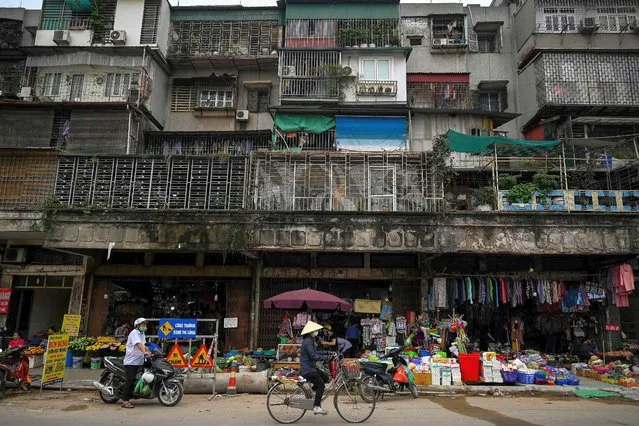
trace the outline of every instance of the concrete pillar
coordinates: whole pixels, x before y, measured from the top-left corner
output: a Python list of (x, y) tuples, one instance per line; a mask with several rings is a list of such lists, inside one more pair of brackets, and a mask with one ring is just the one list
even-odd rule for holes
[(78, 275), (73, 278), (73, 284), (69, 303), (68, 312), (70, 314), (80, 314), (81, 312), (82, 303), (85, 277), (84, 275)]
[(259, 329), (259, 324), (261, 305), (261, 278), (263, 267), (263, 263), (262, 259), (258, 259), (253, 262), (252, 280), (251, 291), (251, 308), (250, 319), (251, 325), (249, 343), (250, 348), (253, 350), (257, 349)]
[[(0, 277), (0, 288), (11, 288), (12, 286), (13, 275), (8, 274), (4, 271)], [(0, 315), (0, 329), (3, 329), (6, 325), (7, 315)]]

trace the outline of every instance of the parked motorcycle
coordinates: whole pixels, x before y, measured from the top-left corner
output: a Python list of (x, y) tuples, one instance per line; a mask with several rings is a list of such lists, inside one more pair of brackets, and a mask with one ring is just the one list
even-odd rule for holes
[[(382, 359), (390, 357), (392, 361), (392, 365), (384, 362), (361, 362), (363, 369), (363, 375), (362, 380), (374, 389), (376, 399), (386, 393), (396, 394), (403, 392), (407, 389), (414, 398), (419, 398), (419, 393), (416, 386), (412, 381), (408, 379), (412, 374), (409, 369), (406, 360), (399, 355), (404, 348), (404, 346), (391, 350), (388, 355), (381, 357)], [(399, 377), (407, 377), (404, 381)]]
[(26, 354), (27, 346), (24, 346), (6, 350), (0, 354), (0, 398), (4, 396), (6, 388), (17, 388), (29, 392), (31, 391), (31, 379), (29, 375), (29, 359)]
[[(176, 373), (174, 367), (164, 359), (160, 350), (155, 350), (150, 357), (145, 357), (144, 372), (136, 377), (136, 383), (133, 395), (134, 399), (153, 399), (157, 397), (160, 403), (165, 406), (174, 406), (179, 403), (183, 396), (183, 387), (180, 381), (175, 377)], [(103, 402), (110, 404), (118, 402), (123, 396), (126, 377), (124, 365), (122, 359), (111, 357), (104, 358), (105, 368), (99, 381), (93, 383), (94, 387), (100, 391), (100, 396)]]

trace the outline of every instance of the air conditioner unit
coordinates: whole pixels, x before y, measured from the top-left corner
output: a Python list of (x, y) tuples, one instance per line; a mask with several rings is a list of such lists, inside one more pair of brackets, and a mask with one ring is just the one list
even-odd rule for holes
[(345, 66), (343, 69), (344, 75), (348, 76), (352, 76), (353, 75), (353, 71), (351, 67)]
[(10, 263), (25, 263), (26, 259), (27, 250), (24, 248), (10, 248), (12, 247), (6, 249), (4, 255), (3, 259), (3, 263), (7, 264)]
[(236, 113), (236, 120), (239, 121), (248, 121), (249, 117), (249, 111), (247, 110), (237, 110)]
[(282, 69), (282, 76), (289, 77), (296, 76), (296, 70), (295, 66), (283, 66)]
[(70, 42), (70, 32), (66, 30), (55, 30), (53, 36), (53, 41), (58, 45), (64, 46), (68, 46)]
[(126, 31), (124, 30), (114, 30), (110, 32), (110, 41), (115, 45), (124, 45), (126, 42)]
[(444, 38), (440, 38), (442, 39), (434, 39), (433, 41), (433, 45), (439, 46), (442, 45), (447, 45), (448, 43), (448, 39)]
[(24, 99), (26, 98), (30, 98), (32, 95), (32, 87), (28, 86), (23, 86), (21, 89), (19, 96), (19, 97)]
[(629, 31), (633, 32), (634, 33), (639, 34), (639, 25), (636, 23), (630, 23), (628, 26)]

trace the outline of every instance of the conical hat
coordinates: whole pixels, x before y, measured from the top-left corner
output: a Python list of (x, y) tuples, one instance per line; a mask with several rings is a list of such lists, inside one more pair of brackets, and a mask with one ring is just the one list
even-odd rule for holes
[(304, 327), (301, 333), (301, 335), (303, 335), (314, 332), (315, 331), (321, 330), (323, 327), (319, 324), (316, 323), (312, 321), (308, 321)]

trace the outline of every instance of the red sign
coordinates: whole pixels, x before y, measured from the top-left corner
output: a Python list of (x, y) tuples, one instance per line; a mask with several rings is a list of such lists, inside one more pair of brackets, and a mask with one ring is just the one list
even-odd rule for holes
[(609, 332), (617, 332), (621, 331), (621, 329), (620, 324), (614, 324), (610, 323), (612, 324), (606, 324), (605, 326), (605, 330)]
[(0, 288), (0, 314), (2, 314), (6, 315), (8, 312), (11, 293), (12, 290), (9, 288)]

